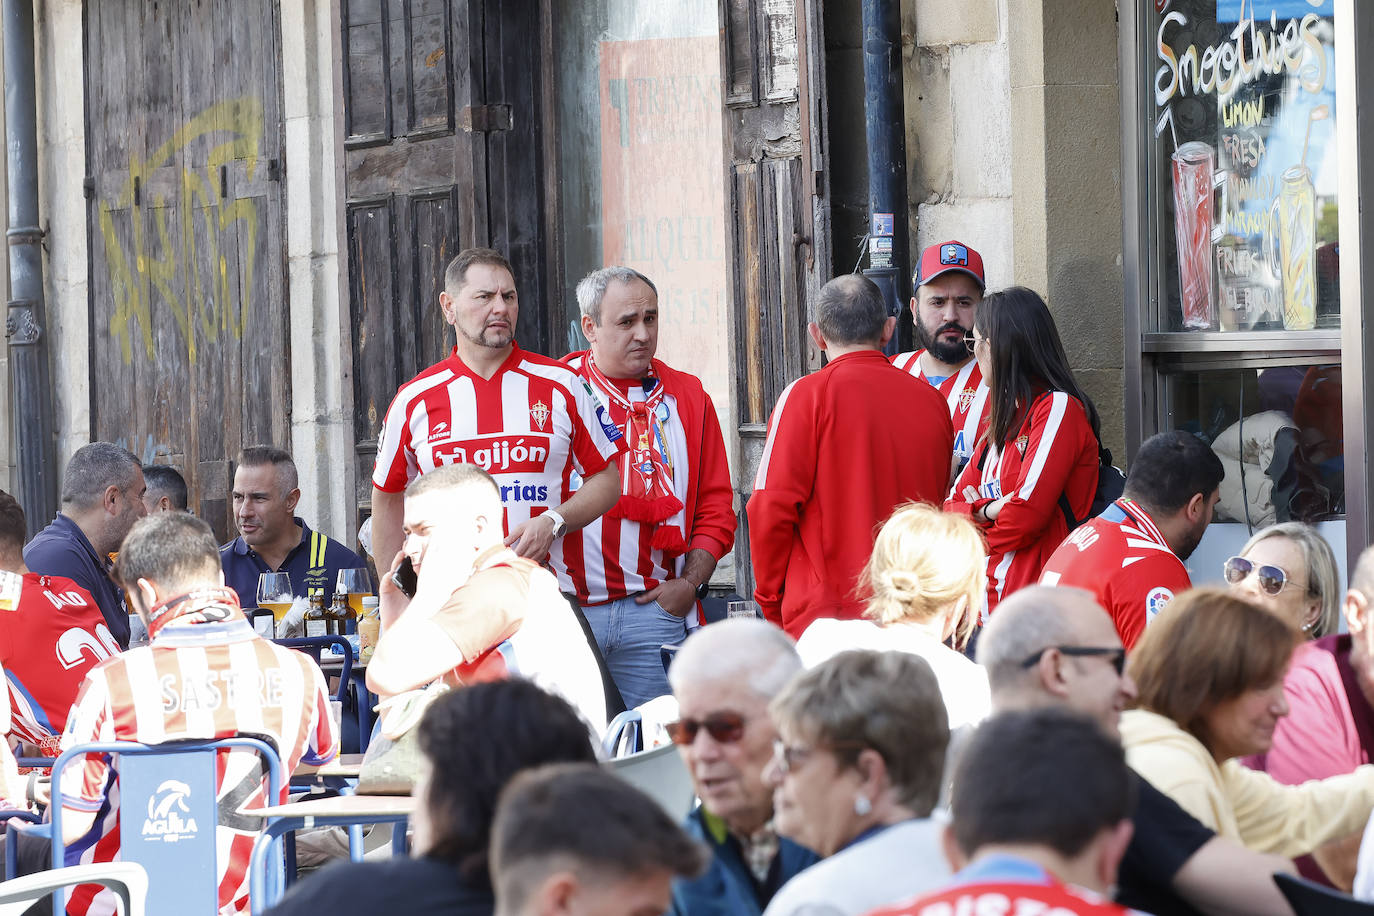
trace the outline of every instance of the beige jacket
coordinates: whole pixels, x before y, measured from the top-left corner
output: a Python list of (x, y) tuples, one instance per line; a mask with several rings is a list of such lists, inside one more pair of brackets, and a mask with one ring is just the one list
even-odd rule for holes
[(1263, 772), (1252, 771), (1233, 759), (1218, 766), (1201, 742), (1167, 718), (1148, 711), (1132, 709), (1121, 716), (1121, 734), (1130, 766), (1200, 821), (1221, 835), (1257, 851), (1292, 857), (1307, 854), (1328, 841), (1362, 830), (1374, 808), (1374, 765), (1362, 765), (1352, 773), (1292, 786), (1280, 784)]

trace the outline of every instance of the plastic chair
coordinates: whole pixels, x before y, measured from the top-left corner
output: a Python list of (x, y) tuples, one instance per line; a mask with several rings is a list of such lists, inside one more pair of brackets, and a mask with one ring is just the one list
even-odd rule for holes
[(642, 728), (642, 714), (636, 709), (628, 709), (618, 714), (608, 725), (602, 740), (602, 747), (606, 757), (612, 759), (640, 751), (643, 747)]
[[(152, 914), (213, 913), (218, 909), (217, 800), (218, 751), (243, 747), (257, 753), (267, 765), (267, 803), (276, 805), (280, 797), (283, 770), (276, 750), (262, 739), (238, 736), (221, 739), (148, 745), (135, 742), (103, 742), (75, 746), (59, 756), (54, 767), (54, 803), (49, 807), (51, 822), (43, 826), (18, 828), (20, 832), (49, 836), (52, 840), (52, 868), (65, 868), (66, 849), (62, 839), (62, 806), (59, 799), (60, 776), (68, 765), (81, 762), (88, 753), (118, 756), (120, 811), (120, 859), (141, 864), (149, 876), (147, 911)], [(62, 912), (65, 904), (61, 890), (54, 895), (54, 912)]]
[(676, 746), (670, 744), (609, 760), (608, 764), (614, 773), (652, 798), (668, 813), (675, 823), (681, 823), (691, 811), (695, 803), (695, 786)]
[(0, 916), (19, 916), (30, 906), (49, 893), (82, 884), (100, 884), (110, 889), (121, 903), (120, 910), (125, 916), (142, 916), (146, 911), (145, 900), (148, 888), (148, 878), (142, 866), (133, 862), (112, 862), (108, 863), (71, 866), (13, 879), (0, 883)]
[(334, 699), (344, 703), (348, 695), (353, 667), (353, 651), (350, 643), (342, 637), (335, 635), (315, 637), (284, 638), (273, 640), (276, 644), (303, 652), (311, 657), (320, 666), (323, 649), (333, 647), (340, 650), (342, 665), (339, 677), (339, 687)]

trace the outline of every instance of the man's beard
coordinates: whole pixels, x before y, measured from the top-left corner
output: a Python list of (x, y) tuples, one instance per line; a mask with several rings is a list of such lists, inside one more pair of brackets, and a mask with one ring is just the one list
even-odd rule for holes
[[(935, 358), (941, 362), (953, 365), (961, 364), (968, 360), (971, 356), (964, 339), (969, 330), (954, 322), (949, 322), (941, 326), (933, 336), (928, 333), (919, 320), (913, 323), (918, 346), (929, 351)], [(940, 336), (947, 330), (956, 330), (960, 335), (957, 341), (951, 342), (943, 340)]]
[(513, 328), (505, 331), (494, 330), (484, 327), (478, 334), (473, 335), (460, 328), (459, 333), (473, 344), (492, 349), (503, 349), (513, 341), (514, 335)]

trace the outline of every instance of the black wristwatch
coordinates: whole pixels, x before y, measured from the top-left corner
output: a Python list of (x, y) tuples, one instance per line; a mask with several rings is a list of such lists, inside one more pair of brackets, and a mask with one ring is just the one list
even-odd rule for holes
[(695, 588), (695, 598), (699, 601), (703, 600), (707, 597), (709, 590), (709, 579), (696, 587)]

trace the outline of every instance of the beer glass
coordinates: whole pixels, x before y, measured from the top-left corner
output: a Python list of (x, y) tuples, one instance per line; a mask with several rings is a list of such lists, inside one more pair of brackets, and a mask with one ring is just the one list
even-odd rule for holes
[(362, 598), (372, 595), (371, 581), (367, 569), (363, 568), (339, 569), (335, 590), (335, 595), (345, 595), (354, 621), (360, 619), (362, 614)]
[(284, 572), (265, 572), (260, 574), (257, 598), (259, 607), (270, 609), (276, 622), (280, 623), (292, 605), (293, 597), (289, 575)]

